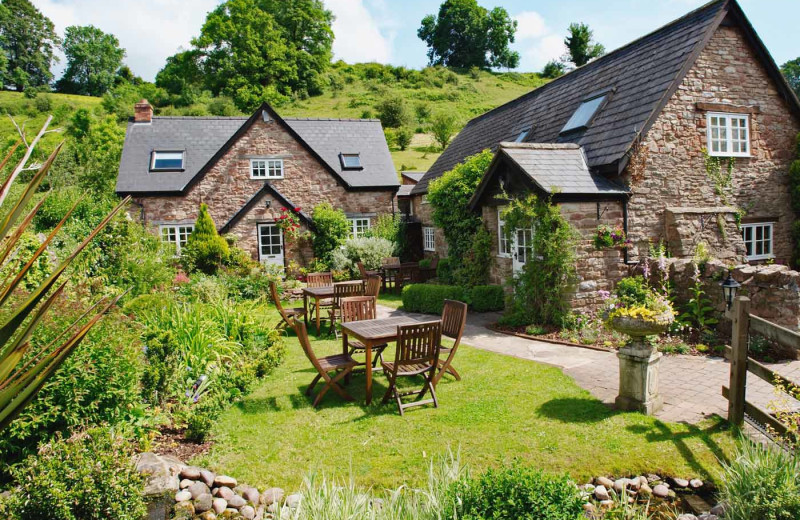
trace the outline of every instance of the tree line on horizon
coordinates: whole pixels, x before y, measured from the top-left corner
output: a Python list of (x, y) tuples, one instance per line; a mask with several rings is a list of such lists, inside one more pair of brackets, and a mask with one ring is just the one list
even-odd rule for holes
[[(155, 86), (166, 91), (178, 105), (188, 106), (206, 92), (231, 99), (238, 110), (246, 112), (264, 101), (280, 105), (291, 99), (318, 95), (336, 87), (326, 72), (331, 68), (334, 17), (321, 0), (226, 0), (208, 14), (198, 36), (192, 39), (191, 47), (170, 56), (155, 78)], [(66, 27), (63, 39), (55, 31), (54, 24), (28, 0), (0, 0), (0, 79), (5, 87), (21, 91), (54, 90), (61, 93), (99, 96), (120, 85), (140, 86), (145, 82), (123, 63), (126, 53), (115, 36), (91, 25)], [(513, 69), (519, 66), (520, 54), (512, 49), (518, 23), (501, 7), (488, 9), (479, 5), (476, 0), (444, 0), (436, 14), (429, 14), (422, 19), (416, 35), (427, 44), (429, 65), (468, 70), (476, 67), (484, 70)], [(605, 46), (595, 41), (591, 28), (585, 23), (571, 23), (564, 41), (565, 55), (547, 63), (539, 74), (548, 80), (558, 77), (574, 67), (580, 67), (605, 54)], [(800, 95), (800, 57), (784, 64), (781, 68), (792, 88)], [(67, 61), (63, 76), (55, 82), (51, 68), (58, 60), (56, 49), (61, 49)]]

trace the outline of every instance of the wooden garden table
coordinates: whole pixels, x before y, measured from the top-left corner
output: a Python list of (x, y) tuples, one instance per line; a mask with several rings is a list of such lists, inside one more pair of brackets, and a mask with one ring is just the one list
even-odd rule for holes
[(354, 337), (361, 341), (365, 346), (366, 390), (366, 404), (370, 405), (372, 398), (372, 350), (374, 346), (389, 343), (397, 340), (399, 326), (432, 321), (428, 319), (422, 320), (404, 316), (402, 317), (393, 317), (370, 320), (366, 320), (342, 323), (341, 328), (343, 343), (343, 351), (345, 355), (349, 354), (348, 337)]
[[(305, 312), (304, 321), (307, 326), (308, 324), (309, 298), (313, 298), (314, 302), (316, 331), (318, 336), (321, 326), (320, 308), (321, 300), (333, 297), (334, 289), (333, 285), (317, 287), (310, 288), (308, 287), (303, 288), (303, 303)], [(363, 284), (363, 281), (359, 280), (339, 282), (336, 284)]]

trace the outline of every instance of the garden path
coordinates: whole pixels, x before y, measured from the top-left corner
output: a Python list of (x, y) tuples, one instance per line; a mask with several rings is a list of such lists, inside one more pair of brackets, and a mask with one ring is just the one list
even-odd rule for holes
[[(498, 320), (499, 315), (494, 313), (469, 313), (462, 342), (473, 347), (559, 367), (583, 388), (608, 405), (613, 405), (618, 389), (618, 361), (614, 353), (520, 338), (488, 330), (485, 326)], [(655, 415), (664, 421), (695, 423), (714, 414), (727, 417), (727, 400), (721, 396), (721, 387), (729, 382), (729, 363), (721, 358), (681, 355), (670, 355), (663, 358), (660, 371), (661, 389), (664, 400), (663, 409)], [(748, 379), (747, 400), (766, 408), (768, 403), (777, 399), (772, 386), (752, 375)], [(795, 382), (800, 382), (800, 360), (768, 365), (775, 371)], [(421, 317), (426, 315), (414, 314), (379, 305), (378, 313), (379, 317), (406, 315)], [(793, 401), (794, 407), (800, 407), (800, 403)]]

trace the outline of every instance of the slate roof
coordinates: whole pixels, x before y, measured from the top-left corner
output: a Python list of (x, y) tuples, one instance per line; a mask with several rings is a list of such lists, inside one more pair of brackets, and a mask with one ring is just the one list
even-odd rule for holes
[(559, 193), (571, 195), (622, 194), (627, 193), (626, 189), (615, 184), (601, 175), (590, 172), (583, 150), (578, 144), (525, 143), (505, 143), (500, 143), (497, 153), (505, 156), (543, 190), (548, 193)]
[(401, 174), (404, 177), (406, 177), (413, 181), (418, 182), (421, 180), (425, 173), (426, 172), (414, 171), (402, 171)]
[[(129, 122), (121, 159), (116, 191), (121, 194), (181, 194), (206, 171), (236, 138), (258, 118), (263, 110), (268, 110), (273, 119), (287, 126), (310, 151), (320, 159), (333, 176), (332, 182), (341, 182), (347, 189), (398, 189), (399, 182), (379, 120), (281, 118), (265, 104), (251, 118), (237, 117), (230, 118), (210, 117), (154, 117), (150, 123)], [(151, 153), (154, 149), (176, 151), (185, 149), (185, 170), (181, 172), (149, 172)], [(361, 170), (344, 170), (339, 157), (339, 153), (360, 153), (362, 166)]]
[[(428, 183), (470, 156), (488, 148), (495, 152), (500, 142), (515, 141), (524, 128), (532, 127), (524, 142), (574, 143), (582, 146), (590, 168), (620, 171), (626, 160), (626, 155), (639, 135), (647, 131), (726, 15), (730, 13), (739, 21), (769, 71), (792, 106), (797, 107), (797, 98), (791, 92), (768, 53), (734, 0), (715, 0), (654, 32), (568, 73), (533, 91), (471, 120), (452, 142), (413, 190), (413, 194), (427, 193)], [(586, 129), (563, 135), (558, 134), (583, 101), (603, 92), (609, 97)]]
[(398, 189), (397, 196), (400, 197), (406, 197), (410, 196), (414, 185), (410, 184), (406, 185), (401, 185), (399, 191)]

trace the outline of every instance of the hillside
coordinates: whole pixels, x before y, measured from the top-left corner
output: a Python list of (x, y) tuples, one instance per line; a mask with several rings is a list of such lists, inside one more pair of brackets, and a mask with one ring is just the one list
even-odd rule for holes
[[(537, 74), (495, 73), (480, 71), (460, 72), (443, 68), (426, 68), (421, 71), (375, 64), (349, 65), (337, 62), (329, 73), (331, 88), (322, 95), (296, 100), (277, 108), (281, 115), (291, 117), (370, 118), (379, 116), (377, 106), (384, 99), (401, 98), (405, 107), (405, 125), (415, 132), (411, 144), (404, 152), (393, 146), (392, 154), (397, 170), (426, 170), (441, 154), (428, 131), (430, 117), (437, 112), (445, 112), (456, 117), (458, 130), (470, 119), (546, 83)], [(98, 115), (105, 114), (101, 98), (56, 94), (40, 94), (34, 99), (25, 98), (21, 93), (2, 91), (0, 95), (0, 113), (9, 114), (0, 118), (0, 133), (3, 137), (3, 143), (16, 140), (17, 134), (8, 115), (12, 115), (19, 124), (24, 123), (30, 137), (38, 130), (48, 114), (55, 115), (51, 128), (63, 127), (77, 109), (85, 108)], [(174, 115), (204, 115), (217, 113), (221, 101), (205, 97), (187, 107), (177, 107), (152, 99), (155, 88), (150, 84), (148, 97), (156, 104), (156, 114)], [(42, 150), (49, 149), (62, 138), (59, 134), (48, 134)], [(131, 113), (134, 99), (139, 94), (128, 92), (125, 96), (129, 101)], [(224, 116), (238, 113), (228, 102)]]

